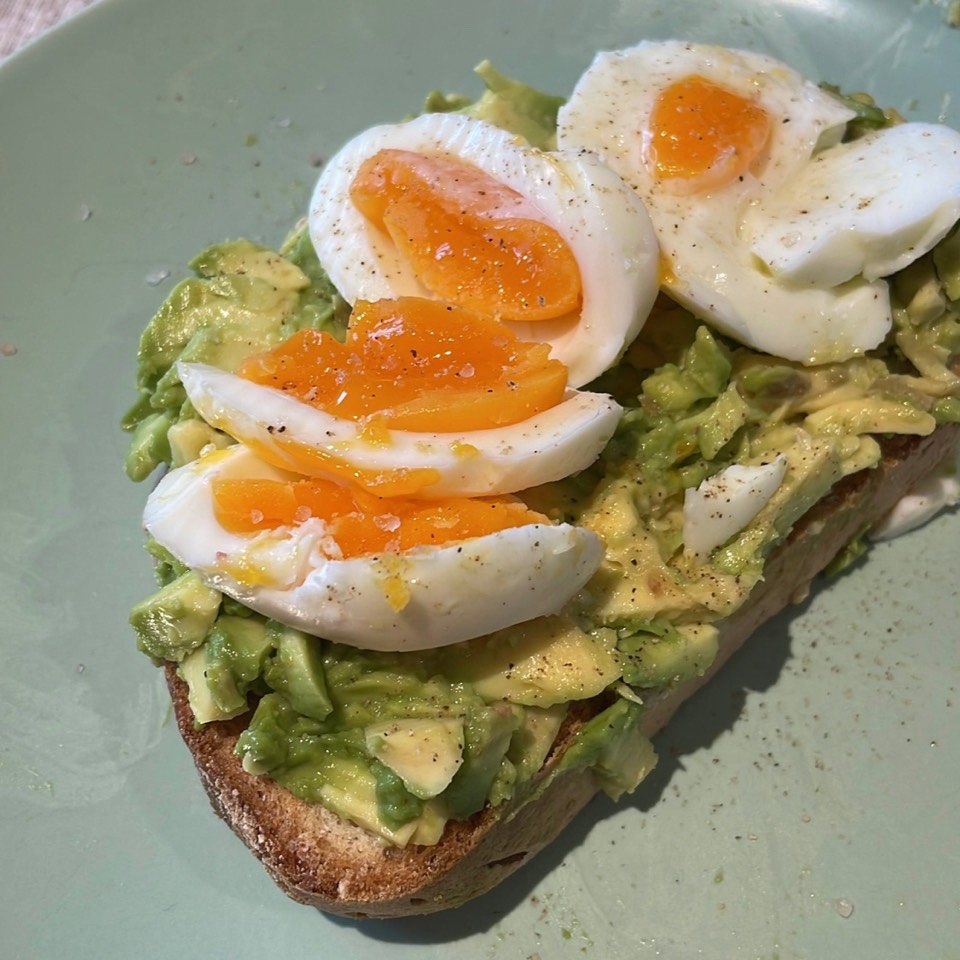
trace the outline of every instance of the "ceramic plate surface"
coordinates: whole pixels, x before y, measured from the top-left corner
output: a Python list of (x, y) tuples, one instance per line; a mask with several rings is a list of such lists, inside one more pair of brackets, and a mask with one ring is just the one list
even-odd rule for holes
[(126, 480), (121, 469), (127, 440), (117, 423), (133, 396), (134, 356), (140, 330), (198, 250), (214, 241), (243, 235), (275, 244), (304, 209), (320, 158), (361, 128), (415, 111), (430, 88), (479, 94), (472, 67), (487, 56), (504, 72), (554, 92), (567, 92), (595, 51), (658, 36), (714, 41), (773, 53), (815, 78), (871, 92), (909, 117), (960, 123), (960, 32), (948, 27), (946, 3), (899, 0), (494, 0), (486, 2), (282, 0), (108, 0), (17, 55), (0, 70), (0, 492), (0, 854), (0, 953), (7, 958), (395, 958), (647, 958), (733, 960), (943, 960), (960, 956), (960, 660), (957, 656), (959, 515), (874, 550), (871, 559), (775, 622), (681, 714), (658, 743), (661, 766), (634, 796), (619, 806), (596, 800), (553, 847), (492, 894), (455, 913), (411, 921), (357, 923), (333, 919), (287, 900), (211, 811), (170, 718), (160, 675), (134, 647), (127, 609), (154, 586), (137, 523), (146, 491)]

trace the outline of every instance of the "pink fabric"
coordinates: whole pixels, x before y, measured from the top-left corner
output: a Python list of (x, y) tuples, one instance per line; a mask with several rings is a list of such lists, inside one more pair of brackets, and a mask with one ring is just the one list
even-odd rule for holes
[(90, 4), (93, 0), (0, 0), (0, 58), (7, 56), (23, 44), (61, 21), (77, 13)]

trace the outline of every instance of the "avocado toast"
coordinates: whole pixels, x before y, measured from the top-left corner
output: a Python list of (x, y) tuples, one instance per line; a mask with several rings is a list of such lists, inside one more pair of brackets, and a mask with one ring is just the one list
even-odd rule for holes
[[(607, 556), (589, 586), (558, 614), (432, 651), (370, 652), (317, 640), (222, 595), (165, 549), (153, 544), (162, 588), (132, 613), (141, 648), (167, 666), (177, 717), (215, 806), (291, 895), (337, 913), (386, 916), (451, 907), (488, 888), (547, 842), (599, 787), (614, 796), (634, 788), (656, 761), (648, 741), (682, 700), (714, 672), (757, 625), (782, 607), (949, 452), (955, 440), (956, 398), (948, 388), (933, 396), (910, 360), (934, 353), (949, 377), (958, 323), (944, 289), (952, 255), (950, 241), (893, 282), (900, 325), (889, 341), (868, 356), (813, 368), (776, 359), (726, 341), (663, 298), (621, 360), (590, 388), (614, 396), (625, 409), (617, 431), (595, 464), (575, 476), (526, 490), (523, 501), (553, 519), (583, 525), (603, 538)], [(126, 422), (135, 435), (127, 470), (140, 479), (161, 462), (178, 467), (233, 439), (201, 420), (184, 395), (176, 361), (199, 361), (226, 368), (303, 328), (342, 329), (345, 311), (301, 227), (277, 253), (243, 242), (214, 247), (193, 262), (198, 276), (176, 289), (144, 335), (140, 356), (142, 397)], [(789, 477), (752, 520), (705, 562), (682, 554), (683, 492), (736, 463), (786, 457)], [(398, 754), (386, 744), (399, 733), (431, 743), (430, 760), (454, 772), (437, 780), (424, 772), (422, 750)], [(919, 435), (921, 439), (873, 439), (893, 433)], [(941, 310), (919, 310), (939, 295)]]

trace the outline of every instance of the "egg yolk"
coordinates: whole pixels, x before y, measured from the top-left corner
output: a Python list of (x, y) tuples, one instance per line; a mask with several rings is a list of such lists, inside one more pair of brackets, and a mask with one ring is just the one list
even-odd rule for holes
[[(381, 497), (412, 496), (441, 480), (440, 472), (431, 467), (404, 467), (382, 470), (365, 469), (356, 465), (349, 458), (301, 441), (275, 430), (269, 443), (256, 438), (248, 438), (244, 441), (262, 460), (284, 469), (294, 469), (305, 474), (335, 477), (341, 482), (356, 484), (366, 491)], [(280, 457), (275, 456), (275, 450), (280, 451)]]
[(383, 150), (363, 162), (350, 188), (351, 201), (370, 222), (387, 233), (423, 285), (439, 298), (508, 321), (536, 321), (559, 318), (580, 308), (581, 280), (576, 257), (558, 231), (535, 217), (536, 211), (524, 197), (477, 168), (460, 160), (399, 150)]
[(699, 192), (721, 187), (744, 175), (762, 150), (769, 136), (771, 126), (768, 114), (754, 102), (719, 86), (700, 76), (692, 75), (672, 83), (659, 94), (650, 117), (650, 158), (656, 178), (686, 192)]
[(532, 523), (549, 523), (548, 519), (513, 498), (453, 498), (432, 502), (395, 498), (383, 499), (321, 479), (305, 479), (288, 482), (279, 480), (216, 478), (212, 484), (215, 514), (219, 523), (230, 532), (241, 534), (297, 525), (315, 516), (327, 522), (329, 534), (343, 558), (402, 552), (421, 546), (437, 546), (482, 536), (502, 530)]
[(421, 298), (357, 302), (351, 315), (344, 344), (326, 333), (303, 329), (273, 350), (246, 360), (237, 373), (262, 385), (271, 386), (338, 417), (359, 422), (368, 440), (386, 440), (386, 429), (431, 432), (470, 431), (518, 423), (561, 402), (566, 388), (568, 370), (560, 361), (549, 359), (549, 344), (521, 342), (505, 325), (464, 308)]

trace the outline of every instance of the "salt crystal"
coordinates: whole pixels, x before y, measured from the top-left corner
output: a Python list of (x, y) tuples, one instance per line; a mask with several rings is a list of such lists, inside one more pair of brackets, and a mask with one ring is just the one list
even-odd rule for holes
[(842, 918), (847, 919), (853, 915), (854, 910), (854, 906), (852, 902), (844, 898), (840, 898), (836, 903), (836, 908), (837, 912)]
[(150, 286), (157, 286), (170, 276), (170, 271), (166, 269), (159, 269), (146, 275), (145, 282)]

